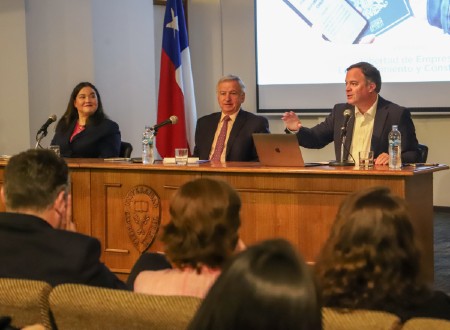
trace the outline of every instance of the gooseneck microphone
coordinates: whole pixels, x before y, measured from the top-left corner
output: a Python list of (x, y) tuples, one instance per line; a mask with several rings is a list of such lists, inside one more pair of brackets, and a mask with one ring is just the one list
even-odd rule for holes
[(42, 126), (38, 131), (37, 134), (41, 133), (45, 133), (45, 135), (47, 134), (47, 130), (50, 125), (57, 120), (57, 116), (54, 114), (52, 114)]
[(47, 130), (50, 125), (57, 120), (57, 116), (54, 114), (53, 113), (41, 127), (36, 134), (36, 144), (35, 149), (42, 148), (42, 147), (40, 144), (41, 140), (47, 135)]
[(161, 127), (170, 124), (176, 124), (178, 121), (178, 117), (174, 115), (173, 114), (170, 118), (160, 123), (153, 126), (152, 129), (152, 130), (156, 131)]
[(343, 126), (342, 124), (341, 131), (341, 139), (346, 136), (347, 130), (347, 126), (352, 113), (351, 110), (347, 109), (343, 112), (344, 119)]
[[(348, 161), (346, 158), (344, 161), (344, 149), (346, 149), (345, 143), (348, 123), (352, 115), (352, 111), (348, 109), (346, 109), (343, 113), (344, 121), (343, 119), (343, 124), (341, 127), (341, 131), (340, 138), (341, 142), (340, 155), (340, 160), (333, 161), (328, 164), (331, 166), (354, 166), (356, 162)], [(348, 150), (346, 150), (351, 157), (353, 158), (353, 157)]]

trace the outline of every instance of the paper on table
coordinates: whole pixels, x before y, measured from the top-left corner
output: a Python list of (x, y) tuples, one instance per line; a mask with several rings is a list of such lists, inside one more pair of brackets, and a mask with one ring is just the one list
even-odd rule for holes
[[(163, 160), (163, 164), (176, 164), (175, 159), (174, 157), (165, 157)], [(188, 160), (188, 164), (195, 164), (199, 162), (199, 158), (197, 157), (189, 157)]]
[(131, 160), (131, 158), (119, 157), (118, 157), (114, 157), (110, 158), (105, 158), (104, 161), (111, 162), (129, 161)]

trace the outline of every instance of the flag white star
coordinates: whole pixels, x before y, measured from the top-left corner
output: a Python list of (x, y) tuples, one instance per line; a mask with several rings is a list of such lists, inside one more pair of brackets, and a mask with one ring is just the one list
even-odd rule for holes
[(175, 31), (179, 31), (178, 22), (178, 17), (176, 16), (175, 15), (173, 8), (171, 8), (172, 21), (166, 24), (167, 29), (168, 28), (172, 28), (173, 29), (174, 37), (175, 35)]

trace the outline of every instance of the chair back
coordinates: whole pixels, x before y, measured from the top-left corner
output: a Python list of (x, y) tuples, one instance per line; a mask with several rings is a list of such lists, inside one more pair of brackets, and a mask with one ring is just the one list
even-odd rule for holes
[(428, 147), (426, 145), (422, 144), (418, 144), (418, 148), (419, 158), (418, 162), (421, 163), (426, 163), (428, 154)]
[(353, 310), (329, 308), (322, 308), (323, 330), (359, 330), (363, 329), (380, 330), (394, 330), (401, 329), (401, 321), (399, 317), (393, 314), (381, 311), (363, 310)]
[(122, 157), (126, 158), (130, 158), (131, 156), (132, 150), (133, 152), (133, 148), (132, 146), (129, 142), (121, 141), (119, 156)]
[(25, 326), (39, 323), (47, 329), (51, 329), (48, 298), (52, 288), (50, 284), (42, 281), (7, 278), (0, 278), (0, 316), (10, 316), (12, 320), (11, 324), (16, 327), (21, 328)]
[(450, 321), (446, 320), (429, 318), (412, 318), (406, 322), (402, 328), (402, 330), (430, 330), (434, 329), (445, 330), (450, 330)]
[(55, 287), (50, 294), (50, 305), (56, 325), (59, 330), (72, 329), (126, 329), (130, 330), (137, 329), (185, 329), (194, 315), (201, 301), (201, 298), (182, 296), (158, 296), (142, 294), (128, 291), (103, 288), (77, 284), (64, 284)]

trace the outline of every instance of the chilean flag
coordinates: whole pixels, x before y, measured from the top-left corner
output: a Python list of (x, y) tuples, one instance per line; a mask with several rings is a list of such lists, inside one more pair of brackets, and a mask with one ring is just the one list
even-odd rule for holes
[(194, 90), (187, 33), (183, 7), (181, 0), (168, 0), (166, 7), (163, 32), (160, 77), (157, 120), (158, 124), (166, 120), (173, 115), (178, 116), (178, 121), (176, 125), (167, 125), (158, 130), (156, 138), (156, 146), (159, 154), (163, 157), (174, 157), (174, 148), (189, 148), (193, 153), (196, 118), (196, 111)]

